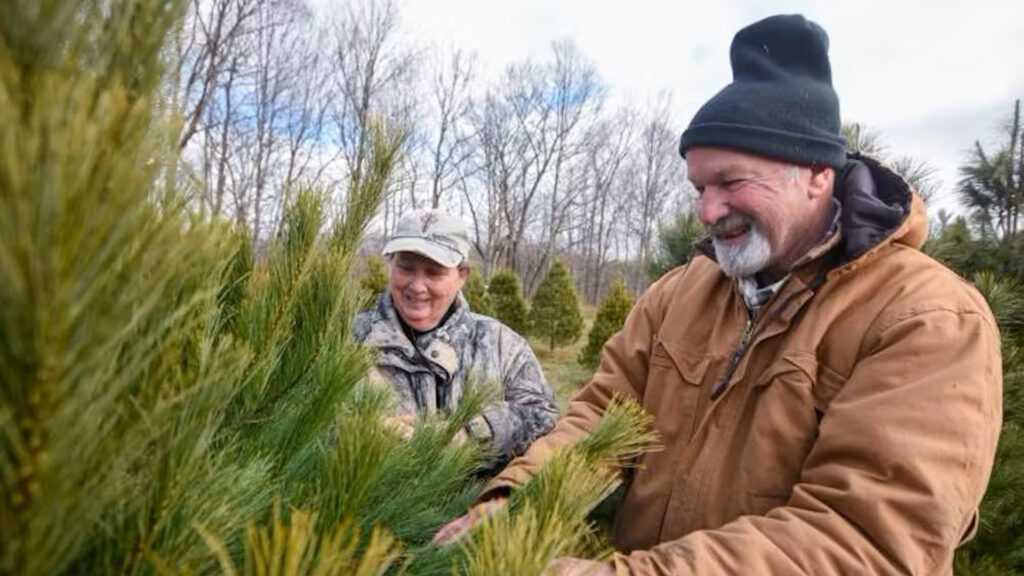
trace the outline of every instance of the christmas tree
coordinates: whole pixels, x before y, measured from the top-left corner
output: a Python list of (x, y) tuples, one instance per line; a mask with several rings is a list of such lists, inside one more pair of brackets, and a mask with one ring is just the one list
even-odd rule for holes
[(367, 301), (366, 308), (372, 307), (378, 297), (388, 289), (389, 281), (387, 266), (380, 255), (375, 255), (366, 261), (366, 268), (360, 281), (360, 285), (365, 294)]
[(633, 302), (621, 279), (615, 281), (598, 310), (594, 323), (588, 335), (587, 345), (580, 354), (579, 362), (586, 367), (595, 368), (600, 360), (600, 355), (604, 344), (610, 337), (621, 329), (632, 306)]
[(495, 316), (493, 300), (488, 290), (483, 277), (478, 270), (474, 268), (470, 272), (466, 282), (461, 291), (469, 304), (470, 309), (476, 313), (488, 316)]
[(551, 350), (558, 346), (563, 346), (574, 342), (581, 336), (583, 325), (574, 280), (566, 265), (560, 260), (555, 260), (545, 278), (537, 289), (531, 306), (530, 319), (533, 334), (546, 339)]
[[(302, 190), (288, 207), (282, 230), (255, 261), (249, 231), (192, 211), (172, 172), (178, 150), (173, 117), (161, 96), (164, 42), (179, 23), (186, 2), (142, 0), (100, 2), (9, 0), (0, 13), (0, 137), (6, 143), (0, 157), (0, 375), (0, 573), (32, 576), (53, 574), (382, 573), (390, 567), (417, 566), (416, 574), (466, 572), (473, 543), (492, 541), (495, 528), (483, 527), (463, 546), (439, 550), (427, 544), (438, 527), (463, 511), (478, 491), (477, 470), (484, 458), (473, 444), (454, 446), (451, 439), (489, 400), (471, 389), (453, 415), (420, 422), (411, 440), (400, 439), (383, 421), (394, 398), (364, 378), (373, 356), (351, 339), (350, 322), (363, 300), (354, 274), (356, 253), (365, 227), (387, 191), (403, 134), (378, 125), (372, 132), (365, 171), (344, 195), (343, 213), (328, 225), (325, 191)], [(571, 546), (589, 526), (559, 500), (592, 506), (607, 489), (600, 485), (583, 496), (567, 490), (537, 500), (534, 510), (555, 510), (538, 533), (555, 547), (527, 551), (501, 546), (473, 554), (474, 562), (502, 563), (515, 556), (544, 566), (552, 553), (583, 551)], [(595, 439), (566, 451), (565, 460), (585, 459), (584, 470), (597, 475), (617, 454), (642, 449), (635, 442), (649, 427), (633, 405), (611, 410)], [(537, 517), (510, 509), (507, 521), (514, 531)], [(554, 460), (547, 474), (557, 475), (577, 465)], [(569, 535), (555, 526), (574, 525)]]
[[(360, 440), (360, 451), (344, 452), (342, 415), (354, 413), (371, 422), (387, 403), (359, 390), (370, 356), (351, 340), (349, 326), (360, 297), (351, 279), (354, 255), (364, 227), (385, 193), (401, 135), (377, 129), (365, 179), (348, 193), (344, 217), (325, 231), (324, 195), (310, 191), (297, 196), (280, 237), (267, 248), (267, 259), (254, 265), (246, 231), (194, 214), (165, 171), (177, 149), (160, 98), (162, 43), (181, 16), (185, 4), (154, 1), (97, 3), (19, 1), (6, 4), (0, 31), (0, 135), (14, 143), (0, 155), (0, 342), (0, 460), (4, 497), (0, 503), (0, 572), (14, 574), (212, 572), (219, 566), (209, 542), (233, 558), (242, 554), (247, 527), (268, 522), (274, 507), (314, 510), (325, 533), (366, 533), (400, 514), (372, 500), (396, 501), (391, 494), (352, 488), (336, 468), (354, 469), (352, 457), (379, 449), (381, 465), (404, 471), (420, 457)], [(432, 498), (404, 490), (415, 500), (400, 502), (402, 519), (429, 517), (428, 531), (459, 511), (469, 496), (475, 458), (470, 450), (450, 450), (442, 430), (419, 441), (446, 453), (430, 463), (450, 461), (440, 477), (419, 484)], [(369, 508), (334, 507), (338, 494), (363, 494)], [(367, 423), (360, 436), (397, 442)], [(52, 29), (61, 29), (63, 42), (41, 42)]]
[(522, 335), (529, 333), (529, 309), (518, 277), (512, 270), (502, 270), (492, 276), (488, 289), (493, 301), (494, 317)]

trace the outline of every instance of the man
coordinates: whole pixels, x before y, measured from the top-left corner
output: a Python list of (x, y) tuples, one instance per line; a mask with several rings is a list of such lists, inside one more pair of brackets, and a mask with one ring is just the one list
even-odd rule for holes
[(1001, 418), (1001, 366), (999, 333), (985, 302), (972, 287), (919, 250), (928, 228), (921, 200), (900, 177), (874, 160), (845, 153), (824, 30), (800, 16), (773, 16), (739, 31), (730, 49), (734, 80), (697, 111), (679, 147), (698, 193), (698, 213), (710, 232), (700, 246), (703, 254), (658, 280), (636, 304), (622, 331), (605, 346), (600, 368), (557, 425), (487, 486), (480, 506), (440, 531), (438, 542), (452, 541), (501, 503), (505, 494), (526, 482), (556, 448), (575, 441), (595, 426), (612, 397), (637, 398), (653, 416), (666, 450), (645, 455), (630, 482), (611, 538), (620, 551), (609, 565), (563, 558), (553, 566), (559, 574), (951, 574), (954, 548), (971, 535), (992, 464)]
[(551, 387), (544, 378), (539, 363), (524, 338), (495, 319), (472, 313), (460, 291), (468, 275), (469, 239), (463, 222), (436, 209), (407, 213), (397, 224), (396, 232), (383, 248), (390, 265), (389, 290), (380, 297), (375, 308), (357, 316), (354, 327), (355, 339), (379, 351), (370, 379), (389, 384), (397, 396), (397, 414), (388, 419), (403, 435), (410, 436), (415, 419), (438, 412), (451, 412), (461, 401), (469, 378), (483, 384), (494, 382), (500, 386), (499, 401), (471, 421), (458, 439), (472, 438), (489, 446), (496, 456), (498, 465), (504, 465), (514, 456), (522, 453), (531, 442), (551, 429), (558, 415)]

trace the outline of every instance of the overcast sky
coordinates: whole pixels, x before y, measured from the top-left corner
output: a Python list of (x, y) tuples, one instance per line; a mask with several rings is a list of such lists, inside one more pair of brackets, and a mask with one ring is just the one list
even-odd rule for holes
[(660, 92), (670, 92), (681, 132), (698, 107), (731, 79), (728, 56), (730, 41), (738, 29), (769, 14), (802, 13), (821, 24), (830, 35), (833, 75), (844, 121), (859, 121), (879, 133), (894, 152), (913, 156), (934, 164), (945, 187), (940, 205), (951, 206), (956, 169), (976, 138), (991, 143), (999, 126), (1008, 120), (1014, 99), (1024, 97), (1024, 0), (862, 0), (857, 2), (803, 1), (711, 0), (700, 2), (656, 0), (406, 0), (401, 4), (402, 28), (417, 41), (445, 43), (476, 52), (485, 77), (495, 78), (507, 64), (529, 58), (546, 59), (553, 41), (569, 38), (594, 62), (614, 102), (641, 106), (654, 100)]

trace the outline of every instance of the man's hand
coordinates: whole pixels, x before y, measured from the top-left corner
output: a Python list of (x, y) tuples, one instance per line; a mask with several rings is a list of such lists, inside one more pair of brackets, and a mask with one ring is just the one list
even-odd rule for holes
[(432, 540), (433, 544), (439, 546), (446, 546), (456, 541), (462, 537), (486, 518), (492, 515), (502, 508), (507, 502), (507, 497), (497, 497), (473, 506), (468, 513), (448, 523), (439, 530)]
[(466, 430), (463, 428), (456, 432), (451, 441), (450, 444), (455, 447), (460, 447), (464, 445), (469, 441), (470, 437)]
[(407, 441), (411, 439), (415, 430), (416, 416), (411, 414), (385, 416), (383, 419), (384, 426), (389, 429), (401, 438)]
[(545, 574), (552, 576), (615, 576), (615, 569), (611, 564), (581, 559), (565, 557), (567, 558), (556, 558), (549, 566)]

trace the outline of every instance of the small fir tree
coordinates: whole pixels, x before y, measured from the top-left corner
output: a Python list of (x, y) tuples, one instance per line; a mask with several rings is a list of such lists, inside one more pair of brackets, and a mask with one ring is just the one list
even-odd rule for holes
[(364, 307), (371, 308), (378, 297), (388, 289), (389, 281), (389, 277), (386, 263), (381, 255), (376, 255), (366, 260), (366, 269), (360, 281), (360, 286), (366, 294), (367, 301)]
[(538, 288), (533, 300), (530, 317), (533, 334), (547, 340), (550, 350), (575, 342), (581, 336), (583, 325), (574, 280), (567, 266), (560, 260), (556, 260)]
[(515, 331), (523, 335), (529, 333), (529, 309), (518, 277), (512, 270), (501, 270), (493, 276), (488, 287), (488, 291), (493, 300), (494, 316)]
[(488, 316), (495, 316), (493, 300), (488, 290), (482, 274), (477, 269), (472, 269), (462, 290), (471, 310), (476, 313)]
[(633, 301), (621, 279), (616, 281), (602, 303), (599, 309), (593, 325), (588, 335), (588, 344), (580, 354), (579, 363), (591, 369), (597, 366), (603, 345), (610, 337), (621, 329), (633, 304)]
[(685, 211), (678, 214), (672, 223), (660, 229), (658, 235), (658, 245), (655, 258), (647, 264), (647, 272), (650, 279), (655, 280), (673, 268), (687, 263), (696, 253), (695, 243), (705, 232), (697, 214), (693, 211)]

